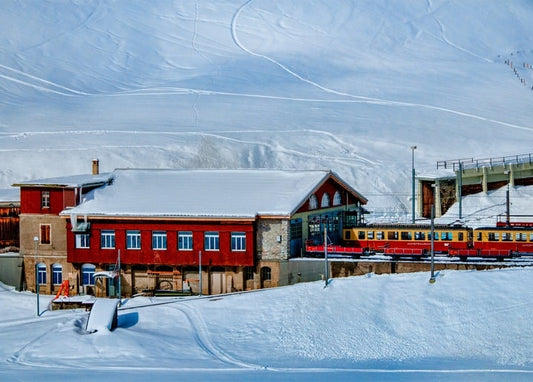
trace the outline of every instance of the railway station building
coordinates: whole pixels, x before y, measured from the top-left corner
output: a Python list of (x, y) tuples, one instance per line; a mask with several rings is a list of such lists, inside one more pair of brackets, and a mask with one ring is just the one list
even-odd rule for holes
[[(95, 161), (92, 174), (24, 182), (15, 185), (21, 189), (20, 251), (24, 259), (25, 277), (28, 289), (35, 289), (37, 279), (43, 293), (55, 294), (63, 280), (69, 280), (73, 294), (94, 293), (101, 296), (116, 296), (117, 280), (114, 275), (120, 274), (121, 296), (131, 296), (139, 293), (188, 291), (204, 294), (216, 294), (291, 284), (287, 263), (292, 258), (302, 256), (306, 242), (323, 242), (324, 231), (332, 242), (340, 239), (343, 225), (348, 220), (359, 220), (367, 200), (332, 171), (265, 170), (261, 169), (218, 170), (142, 169), (120, 169), (101, 175)], [(98, 278), (102, 274), (111, 275), (106, 278)]]

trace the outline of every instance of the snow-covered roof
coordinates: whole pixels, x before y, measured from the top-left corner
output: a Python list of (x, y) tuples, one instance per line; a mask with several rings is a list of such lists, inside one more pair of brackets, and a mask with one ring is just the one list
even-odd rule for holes
[(12, 185), (15, 187), (50, 187), (54, 188), (56, 187), (61, 188), (68, 187), (66, 188), (99, 186), (108, 183), (113, 177), (113, 173), (104, 173), (100, 174), (92, 174), (76, 175), (50, 178), (26, 181), (14, 184)]
[(77, 207), (63, 211), (62, 215), (115, 216), (192, 217), (227, 217), (252, 218), (263, 215), (289, 216), (295, 212), (321, 184), (331, 177), (361, 201), (367, 201), (330, 171), (316, 170), (312, 171), (251, 169), (231, 170), (132, 169), (118, 169), (113, 172), (114, 179), (112, 183), (88, 193), (84, 201)]

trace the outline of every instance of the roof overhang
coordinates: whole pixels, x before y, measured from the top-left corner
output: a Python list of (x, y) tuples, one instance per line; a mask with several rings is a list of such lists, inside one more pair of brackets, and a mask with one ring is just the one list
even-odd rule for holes
[[(255, 222), (256, 217), (245, 216), (247, 217), (209, 216), (183, 216), (167, 215), (163, 216), (141, 215), (130, 215), (126, 216), (122, 215), (105, 215), (80, 215), (88, 220), (95, 221), (113, 220), (122, 221), (132, 220), (141, 221), (189, 221), (198, 221), (231, 223), (236, 222)], [(60, 217), (67, 219), (71, 219), (71, 213), (70, 215), (67, 210), (60, 213)]]

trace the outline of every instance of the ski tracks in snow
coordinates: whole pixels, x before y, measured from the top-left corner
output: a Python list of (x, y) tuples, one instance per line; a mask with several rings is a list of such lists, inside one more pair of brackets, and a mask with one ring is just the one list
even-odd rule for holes
[[(230, 22), (231, 37), (235, 45), (247, 54), (270, 62), (293, 77), (302, 82), (319, 89), (325, 93), (343, 98), (340, 99), (309, 99), (302, 97), (286, 97), (252, 94), (225, 92), (188, 88), (153, 88), (133, 89), (120, 92), (113, 92), (102, 94), (93, 94), (70, 88), (24, 72), (5, 65), (0, 64), (0, 78), (44, 92), (53, 93), (63, 96), (107, 96), (120, 97), (174, 95), (188, 95), (193, 94), (197, 97), (194, 104), (195, 122), (195, 127), (198, 128), (198, 116), (197, 105), (201, 95), (213, 95), (275, 99), (299, 102), (342, 103), (365, 103), (396, 107), (402, 107), (417, 108), (452, 114), (471, 119), (475, 119), (511, 128), (529, 131), (533, 131), (533, 127), (523, 126), (452, 109), (426, 104), (397, 101), (352, 94), (329, 88), (302, 76), (295, 71), (274, 58), (253, 51), (240, 41), (238, 34), (238, 22), (241, 15), (255, 0), (247, 0), (235, 11)], [(441, 39), (445, 43), (468, 54), (472, 55), (487, 62), (493, 62), (486, 58), (482, 57), (455, 44), (446, 38), (444, 25), (435, 18), (440, 28)], [(195, 16), (193, 36), (191, 44), (194, 50), (201, 54), (197, 44), (197, 26), (199, 15), (198, 3), (195, 3)], [(97, 6), (82, 24), (78, 28), (86, 24), (93, 16), (98, 8)], [(428, 0), (428, 13), (433, 3)]]
[(192, 331), (196, 342), (200, 348), (215, 358), (225, 363), (240, 367), (240, 368), (257, 369), (263, 369), (263, 367), (235, 359), (227, 353), (218, 348), (212, 341), (210, 334), (204, 319), (194, 308), (185, 304), (176, 304), (175, 307), (185, 315), (193, 330)]
[(48, 336), (57, 336), (57, 330), (70, 322), (74, 322), (81, 317), (77, 315), (73, 317), (70, 313), (66, 313), (58, 316), (41, 317), (23, 320), (19, 320), (11, 322), (3, 322), (0, 326), (7, 329), (11, 326), (14, 327), (18, 327), (22, 325), (31, 325), (45, 321), (57, 321), (57, 324), (51, 328), (43, 331), (42, 333), (13, 352), (11, 356), (6, 359), (5, 361), (13, 364), (30, 366), (35, 367), (54, 367), (57, 365), (51, 365), (47, 363), (38, 362), (27, 359), (26, 355), (30, 350), (35, 348), (42, 339)]
[[(415, 107), (453, 114), (468, 118), (480, 120), (512, 128), (533, 131), (533, 127), (522, 126), (460, 111), (432, 105), (406, 102), (389, 100), (352, 94), (335, 90), (324, 86), (307, 78), (303, 77), (280, 62), (268, 56), (254, 52), (246, 47), (238, 38), (238, 30), (237, 26), (238, 20), (243, 10), (249, 6), (255, 0), (248, 0), (238, 8), (234, 14), (231, 21), (231, 33), (234, 43), (242, 50), (248, 54), (268, 61), (279, 67), (286, 72), (297, 79), (321, 90), (327, 93), (349, 98), (354, 102), (359, 102), (391, 106), (410, 107)], [(474, 56), (487, 62), (493, 62), (487, 59), (454, 44), (445, 37), (443, 24), (437, 19), (435, 19), (440, 28), (442, 39), (445, 43), (455, 48)], [(432, 5), (431, 0), (427, 0), (428, 12)]]
[(30, 87), (40, 91), (58, 94), (64, 96), (86, 96), (91, 94), (63, 86), (47, 80), (4, 65), (0, 64), (0, 78), (2, 78), (12, 82)]

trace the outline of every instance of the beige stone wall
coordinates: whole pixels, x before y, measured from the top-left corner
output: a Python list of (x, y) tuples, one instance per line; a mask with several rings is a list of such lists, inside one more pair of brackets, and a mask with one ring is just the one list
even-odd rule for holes
[[(190, 285), (194, 294), (198, 294), (200, 285), (198, 270), (190, 269), (181, 272), (181, 267), (172, 267), (173, 276), (158, 277), (154, 275), (150, 275), (147, 270), (125, 266), (122, 271), (122, 290), (123, 296), (130, 296), (135, 293), (140, 293), (144, 290), (152, 290), (156, 288), (159, 281), (164, 279), (169, 281), (172, 285), (172, 289), (178, 290), (182, 290), (184, 281)], [(249, 281), (245, 282), (244, 277), (244, 267), (218, 267), (211, 269), (207, 266), (202, 268), (202, 294), (207, 295), (257, 289), (259, 285), (259, 274), (254, 274), (254, 279)]]
[[(371, 273), (380, 274), (401, 273), (428, 272), (428, 276), (431, 269), (431, 265), (430, 261), (424, 262), (400, 262), (388, 261), (384, 262), (350, 261), (345, 262), (339, 261), (331, 261), (330, 266), (331, 271), (330, 273), (332, 277), (340, 277), (357, 276)], [(508, 263), (478, 264), (459, 262), (452, 262), (448, 263), (434, 263), (434, 271), (447, 270), (482, 270), (506, 267), (511, 265)]]
[[(76, 271), (71, 264), (67, 263), (66, 232), (66, 224), (65, 220), (55, 215), (27, 214), (20, 215), (20, 253), (24, 258), (24, 269), (26, 289), (36, 291), (35, 274), (35, 263), (45, 263), (47, 271), (47, 282), (39, 287), (40, 293), (47, 294), (55, 294), (61, 285), (53, 285), (52, 280), (52, 265), (58, 263), (62, 265), (63, 269), (63, 281), (68, 279), (71, 285), (76, 285), (77, 277)], [(41, 244), (41, 224), (50, 225), (50, 244)], [(37, 246), (33, 238), (38, 237)]]
[(256, 252), (259, 260), (288, 260), (290, 244), (289, 236), (290, 222), (288, 219), (259, 219), (257, 223)]
[[(281, 269), (280, 264), (285, 262), (275, 261), (259, 261), (257, 268), (257, 273), (254, 278), (255, 284), (255, 288), (253, 289), (258, 289), (274, 287), (280, 286), (280, 273)], [(261, 279), (261, 269), (265, 267), (270, 268), (270, 272), (271, 276), (270, 280)]]
[[(22, 256), (30, 255), (34, 255), (35, 251), (35, 245), (34, 236), (39, 238), (37, 250), (40, 255), (45, 256), (50, 255), (66, 257), (67, 252), (66, 237), (66, 220), (55, 215), (38, 215), (24, 214), (20, 216), (20, 252)], [(49, 224), (51, 227), (51, 244), (40, 244), (41, 224)]]
[[(55, 256), (51, 255), (43, 256), (37, 255), (37, 263), (45, 263), (47, 272), (46, 284), (40, 284), (39, 291), (42, 294), (54, 294), (59, 291), (60, 285), (53, 285), (52, 268), (53, 264), (58, 263), (62, 265), (63, 269), (62, 281), (69, 280), (71, 288), (71, 294), (76, 294), (76, 284), (78, 280), (79, 273), (71, 264), (67, 263), (65, 256)], [(35, 292), (36, 290), (36, 282), (35, 273), (36, 257), (28, 255), (24, 257), (24, 269), (26, 289)]]

